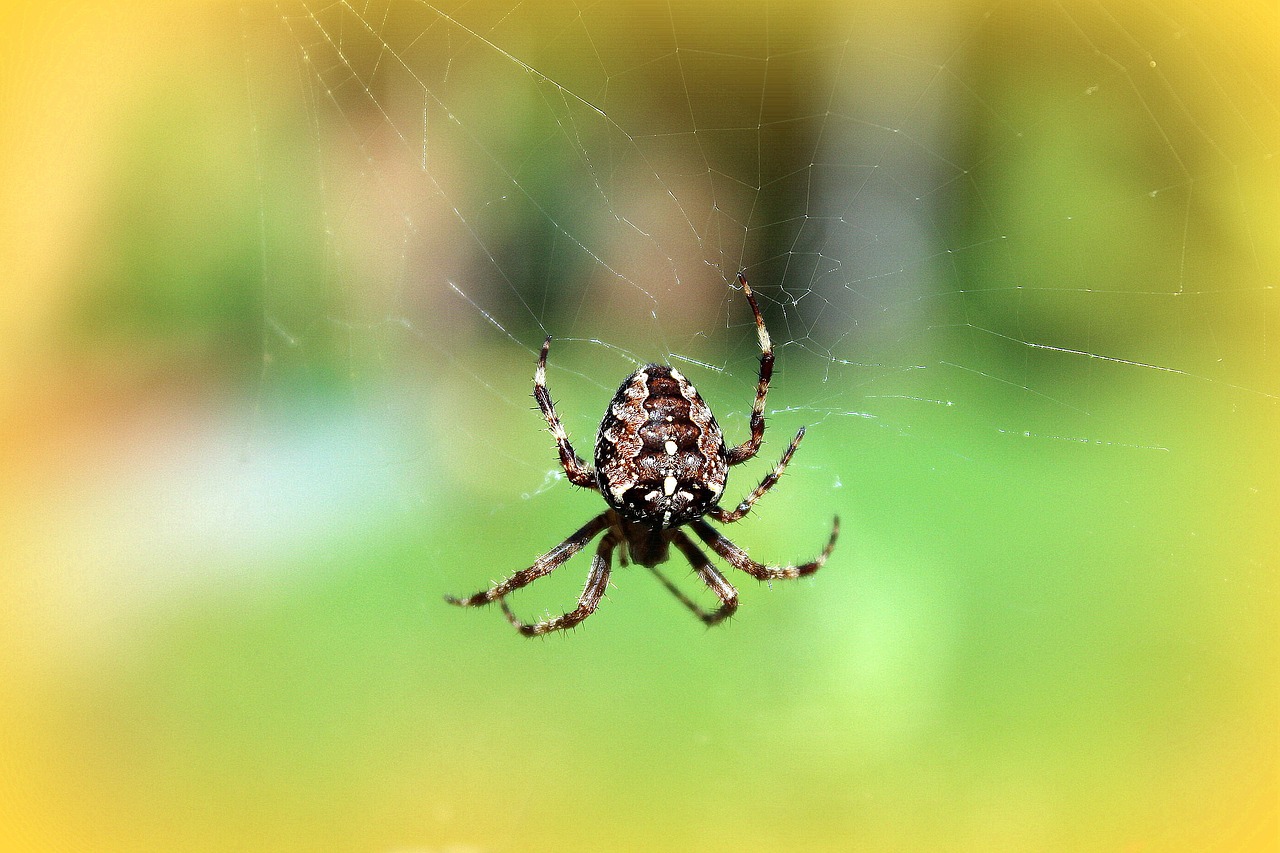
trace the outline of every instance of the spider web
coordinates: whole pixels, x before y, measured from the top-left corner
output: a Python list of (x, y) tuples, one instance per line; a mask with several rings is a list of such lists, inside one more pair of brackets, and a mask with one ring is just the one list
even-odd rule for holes
[[(1261, 54), (1236, 48), (1234, 26), (1189, 6), (959, 3), (908, 12), (888, 5), (739, 9), (730, 4), (591, 6), (548, 0), (536, 3), (299, 3), (246, 13), (250, 92), (258, 106), (260, 147), (279, 136), (280, 113), (293, 116), (305, 139), (287, 161), (261, 155), (264, 290), (264, 400), (304, 373), (353, 377), (352, 391), (425, 451), (399, 463), (427, 502), (443, 482), (474, 484), (478, 471), (500, 487), (479, 490), (496, 515), (568, 490), (526, 395), (540, 340), (553, 335), (550, 386), (580, 453), (589, 453), (602, 407), (621, 378), (648, 360), (684, 365), (712, 404), (731, 441), (745, 433), (755, 373), (755, 335), (733, 277), (744, 270), (763, 302), (778, 358), (766, 454), (802, 425), (813, 427), (791, 470), (801, 515), (848, 500), (847, 483), (892, 481), (894, 465), (925, 479), (988, 471), (987, 454), (1039, 457), (1093, 450), (1085, 466), (1152, 465), (1142, 456), (1198, 453), (1210, 424), (1232, 423), (1247, 446), (1276, 414), (1277, 118), (1274, 69)], [(298, 197), (306, 198), (313, 261), (299, 270), (297, 244), (279, 244), (272, 225), (296, 216)]]
[[(435, 361), (431, 373), (469, 384), (504, 418), (524, 420), (527, 369), (544, 334), (555, 335), (554, 357), (572, 368), (552, 390), (597, 399), (590, 413), (564, 412), (580, 443), (587, 446), (606, 392), (639, 362), (687, 362), (729, 388), (717, 409), (739, 428), (754, 367), (745, 305), (728, 284), (742, 268), (764, 300), (782, 371), (770, 411), (782, 425), (814, 422), (848, 443), (878, 427), (909, 440), (922, 420), (1037, 442), (1065, 441), (1166, 453), (1173, 442), (1150, 412), (1111, 398), (1116, 387), (1155, 389), (1171, 406), (1230, 390), (1251, 406), (1275, 400), (1273, 232), (1265, 226), (1278, 146), (1269, 83), (1195, 10), (1058, 4), (1032, 8), (955, 5), (907, 16), (880, 8), (733, 11), (732, 6), (602, 8), (547, 4), (281, 4), (272, 24), (296, 55), (296, 80), (314, 148), (306, 156), (318, 192), (325, 266), (318, 300), (273, 286), (273, 245), (266, 244), (268, 351), (277, 365), (299, 348), (390, 370), (410, 351)], [(515, 377), (474, 370), (465, 355), (472, 346), (498, 348)], [(457, 420), (467, 439), (503, 453), (484, 425)], [(529, 460), (528, 476), (541, 479), (546, 463)]]
[[(847, 598), (867, 602), (866, 625), (896, 596), (975, 588), (972, 621), (1007, 624), (1010, 636), (1103, 601), (1121, 601), (1096, 619), (1134, 620), (1160, 644), (1254, 649), (1274, 608), (1275, 433), (1280, 402), (1276, 278), (1280, 263), (1280, 125), (1275, 59), (1247, 33), (1267, 12), (1148, 3), (754, 4), (496, 2), (284, 3), (245, 10), (246, 58), (260, 169), (265, 342), (259, 394), (264, 406), (301, 376), (339, 377), (368, 418), (393, 425), (415, 449), (389, 463), (442, 519), (451, 500), (487, 517), (496, 542), (529, 550), (553, 545), (548, 518), (583, 520), (599, 503), (569, 490), (529, 396), (539, 345), (552, 335), (549, 384), (580, 454), (588, 455), (604, 404), (625, 375), (649, 360), (676, 364), (697, 383), (733, 442), (746, 436), (758, 354), (750, 313), (733, 280), (743, 270), (762, 302), (779, 361), (769, 400), (768, 458), (803, 424), (810, 430), (777, 494), (765, 498), (750, 537), (777, 554), (818, 547), (834, 508), (859, 554)], [(860, 721), (873, 738), (909, 737), (891, 709)], [(562, 572), (544, 601), (557, 609), (582, 578)], [(440, 585), (484, 583), (475, 564), (451, 567)], [(1188, 610), (1174, 602), (1199, 601), (1213, 615), (1187, 638)], [(279, 236), (285, 221), (305, 236), (302, 247)], [(471, 555), (464, 542), (448, 542), (439, 553)], [(1080, 582), (1075, 559), (1100, 560)], [(1178, 656), (1178, 677), (1202, 672)], [(746, 493), (754, 472), (730, 481)], [(996, 648), (1010, 638), (978, 632)]]

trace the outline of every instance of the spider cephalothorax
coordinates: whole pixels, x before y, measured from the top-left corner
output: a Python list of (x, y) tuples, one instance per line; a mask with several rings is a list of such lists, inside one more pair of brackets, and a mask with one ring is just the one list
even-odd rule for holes
[[(773, 567), (758, 563), (703, 520), (706, 515), (721, 523), (733, 523), (747, 514), (754, 502), (775, 485), (806, 432), (801, 428), (773, 470), (734, 510), (726, 511), (717, 504), (724, 492), (729, 468), (755, 457), (764, 435), (764, 406), (775, 357), (760, 309), (744, 275), (737, 276), (753, 312), (762, 354), (749, 440), (729, 449), (712, 412), (691, 383), (675, 368), (650, 363), (624, 380), (605, 413), (595, 443), (595, 468), (590, 467), (574, 452), (546, 388), (546, 364), (551, 338), (544, 341), (535, 377), (534, 396), (556, 440), (562, 466), (573, 484), (600, 491), (610, 507), (529, 567), (490, 588), (466, 598), (445, 597), (449, 603), (477, 607), (499, 601), (510, 622), (525, 635), (537, 635), (574, 626), (594, 612), (607, 586), (613, 551), (620, 546), (623, 565), (630, 560), (651, 569), (676, 596), (708, 625), (717, 623), (737, 610), (737, 592), (681, 528), (686, 526), (732, 566), (762, 580), (800, 577), (818, 571), (832, 551), (838, 534), (838, 517), (826, 547), (816, 559), (799, 566)], [(602, 531), (607, 531), (597, 550), (589, 579), (574, 611), (534, 624), (521, 622), (509, 608), (504, 597), (566, 562)], [(706, 613), (657, 571), (656, 566), (668, 558), (670, 545), (676, 546), (722, 603), (715, 612)]]

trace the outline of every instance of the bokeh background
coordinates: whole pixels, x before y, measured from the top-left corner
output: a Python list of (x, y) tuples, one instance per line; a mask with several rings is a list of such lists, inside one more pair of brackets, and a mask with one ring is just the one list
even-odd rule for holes
[[(463, 3), (7, 3), (0, 14), (0, 672), (0, 843), (13, 850), (1271, 850), (1277, 844), (1277, 569), (1280, 562), (1280, 30), (1275, 3), (1058, 2), (585, 4), (491, 0)], [(707, 631), (640, 569), (619, 569), (601, 610), (572, 635), (524, 641), (495, 612), (448, 609), (441, 594), (470, 592), (527, 564), (600, 509), (600, 498), (568, 487), (529, 396), (537, 345), (554, 334), (550, 385), (583, 452), (608, 397), (637, 361), (670, 360), (695, 379), (732, 437), (745, 435), (757, 354), (746, 304), (730, 284), (740, 268), (755, 282), (780, 351), (765, 451), (770, 461), (800, 424), (811, 430), (784, 480), (731, 535), (761, 560), (808, 559), (838, 512), (845, 533), (826, 570), (799, 584), (740, 583), (744, 605), (732, 623)], [(528, 618), (570, 607), (586, 575), (582, 557), (512, 600)], [(730, 482), (744, 492), (771, 462), (761, 459)]]

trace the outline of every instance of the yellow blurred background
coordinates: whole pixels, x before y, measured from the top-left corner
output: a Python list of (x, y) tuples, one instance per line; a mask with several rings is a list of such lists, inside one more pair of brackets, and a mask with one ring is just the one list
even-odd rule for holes
[[(0, 7), (0, 746), (0, 843), (13, 850), (1276, 850), (1280, 535), (1280, 29), (1275, 4), (995, 3), (621, 4), (11, 3)], [(524, 567), (599, 510), (599, 497), (569, 489), (528, 395), (541, 337), (555, 334), (550, 383), (581, 453), (614, 386), (642, 359), (687, 366), (733, 439), (743, 434), (755, 376), (754, 334), (731, 277), (742, 267), (761, 294), (780, 354), (764, 458), (730, 482), (744, 493), (802, 424), (811, 429), (786, 478), (731, 535), (760, 560), (807, 560), (837, 512), (846, 532), (827, 569), (800, 584), (747, 585), (733, 623), (706, 631), (641, 572), (619, 568), (602, 610), (572, 636), (523, 641), (493, 612), (453, 611), (441, 602)], [(512, 600), (524, 615), (568, 609), (586, 576), (582, 557)]]

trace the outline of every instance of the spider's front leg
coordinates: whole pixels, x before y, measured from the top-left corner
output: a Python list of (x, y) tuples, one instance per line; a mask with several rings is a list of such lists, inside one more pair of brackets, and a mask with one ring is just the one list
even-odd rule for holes
[(751, 559), (745, 551), (701, 519), (694, 521), (691, 526), (701, 539), (732, 566), (761, 580), (788, 579), (809, 575), (817, 571), (823, 566), (833, 549), (838, 537), (839, 529), (839, 520), (837, 516), (833, 521), (833, 527), (828, 543), (819, 556), (812, 561), (796, 566), (775, 567), (763, 565)]
[(712, 612), (708, 612), (687, 596), (669, 580), (655, 567), (651, 567), (652, 572), (669, 592), (708, 626), (714, 625), (733, 615), (739, 605), (737, 591), (711, 563), (702, 551), (681, 531), (676, 531), (671, 540), (678, 547), (707, 586), (714, 592), (721, 603), (720, 607)]
[(552, 399), (546, 385), (546, 364), (551, 340), (551, 336), (547, 336), (542, 347), (538, 365), (535, 375), (533, 395), (556, 441), (561, 463), (571, 483), (581, 487), (598, 490), (598, 484), (595, 470), (576, 454), (555, 409)]
[(468, 597), (445, 596), (445, 600), (451, 604), (468, 607), (488, 605), (523, 587), (554, 570), (584, 548), (595, 536), (609, 525), (608, 514), (603, 513), (594, 518), (564, 541), (550, 551), (538, 558), (532, 566), (517, 572), (506, 580)]
[(537, 636), (574, 627), (587, 618), (596, 610), (609, 582), (612, 553), (617, 544), (617, 538), (610, 532), (601, 542), (594, 557), (590, 574), (587, 583), (575, 609), (558, 617), (536, 623), (524, 623), (512, 611), (504, 599), (500, 602), (502, 609), (508, 620), (523, 636)]

